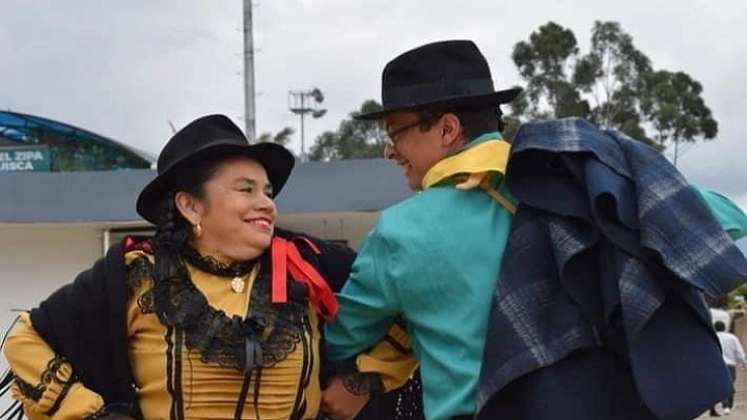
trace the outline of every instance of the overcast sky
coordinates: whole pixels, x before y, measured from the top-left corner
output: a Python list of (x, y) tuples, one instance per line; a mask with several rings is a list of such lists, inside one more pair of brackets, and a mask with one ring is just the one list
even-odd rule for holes
[[(258, 132), (276, 131), (287, 125), (298, 128), (298, 119), (288, 111), (287, 90), (319, 87), (326, 95), (327, 116), (307, 123), (307, 146), (323, 130), (336, 128), (342, 118), (368, 98), (378, 99), (381, 68), (393, 56), (425, 42), (454, 38), (473, 38), (490, 62), (497, 88), (521, 83), (510, 57), (511, 47), (550, 19), (574, 31), (584, 52), (587, 48), (590, 28), (595, 20), (616, 20), (634, 37), (635, 45), (651, 58), (655, 68), (686, 72), (703, 84), (705, 101), (720, 124), (718, 140), (686, 149), (680, 168), (696, 184), (726, 193), (747, 208), (747, 117), (747, 84), (744, 79), (747, 61), (747, 2), (736, 0), (708, 1), (637, 1), (614, 2), (555, 0), (536, 1), (374, 0), (265, 0), (254, 4)], [(0, 5), (0, 51), (4, 52), (0, 73), (0, 107), (68, 122), (155, 154), (170, 136), (169, 120), (178, 128), (204, 113), (224, 112), (243, 127), (242, 1), (236, 0), (106, 1), (1, 0)], [(292, 147), (300, 149), (297, 138)]]

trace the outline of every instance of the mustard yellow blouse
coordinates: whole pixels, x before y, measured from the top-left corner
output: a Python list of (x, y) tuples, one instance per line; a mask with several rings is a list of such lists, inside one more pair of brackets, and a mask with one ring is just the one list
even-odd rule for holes
[[(302, 344), (275, 366), (263, 369), (257, 411), (262, 419), (315, 418), (318, 414), (321, 394), (319, 380), (319, 338), (318, 320), (313, 308), (309, 307), (308, 313), (311, 326), (305, 333)], [(175, 342), (176, 336), (166, 337), (167, 329), (158, 319), (155, 314), (142, 312), (138, 301), (143, 294), (152, 287), (152, 280), (146, 279), (136, 291), (129, 304), (128, 313), (129, 351), (134, 380), (138, 388), (139, 403), (145, 419), (168, 419), (173, 401), (167, 387), (169, 342)], [(181, 394), (185, 419), (228, 419), (233, 417), (244, 377), (241, 372), (211, 363), (207, 365), (201, 361), (199, 352), (189, 352), (185, 346), (181, 346)], [(243, 318), (248, 312), (252, 287), (257, 273), (256, 269), (248, 276), (243, 293), (237, 293), (232, 289), (230, 279), (207, 273), (187, 264), (193, 282), (212, 307), (221, 309), (230, 317), (235, 315)], [(251, 396), (245, 403), (243, 418), (255, 419), (255, 409)], [(144, 254), (134, 250), (125, 256), (127, 263)], [(302, 383), (308, 377), (307, 384)]]
[[(142, 413), (145, 419), (170, 419), (175, 408), (182, 414), (175, 417), (192, 420), (203, 419), (233, 419), (244, 377), (241, 372), (212, 363), (203, 363), (198, 351), (189, 351), (185, 345), (174, 346), (178, 337), (168, 331), (155, 314), (143, 310), (138, 302), (153, 285), (152, 279), (144, 278), (134, 290), (127, 307), (127, 329), (129, 336), (129, 355)], [(27, 314), (23, 314), (7, 340), (5, 352), (10, 365), (19, 380), (12, 390), (12, 396), (23, 403), (25, 414), (31, 419), (82, 419), (95, 413), (105, 404), (100, 396), (77, 382), (65, 391), (63, 383), (73, 377), (73, 367), (55, 354), (35, 331)], [(308, 324), (301, 343), (284, 359), (273, 366), (262, 369), (261, 385), (256, 406), (252, 395), (253, 382), (242, 413), (242, 419), (255, 419), (257, 414), (263, 419), (316, 418), (319, 413), (321, 394), (319, 379), (320, 367), (319, 347), (320, 343), (319, 321), (314, 308), (308, 307)], [(187, 264), (193, 282), (212, 307), (222, 310), (230, 317), (235, 315), (243, 318), (249, 309), (252, 287), (257, 275), (257, 268), (247, 276), (245, 289), (239, 294), (232, 289), (230, 279), (214, 275)], [(384, 340), (380, 345), (358, 358), (359, 371), (381, 373), (385, 389), (393, 389), (404, 383), (415, 367), (413, 355), (400, 352)], [(143, 255), (152, 262), (152, 256), (141, 251), (131, 251), (124, 256), (127, 266)], [(409, 347), (409, 338), (394, 326), (394, 336), (397, 342)], [(176, 408), (173, 393), (179, 393), (183, 405)], [(173, 384), (174, 369), (179, 369), (180, 384)], [(174, 348), (181, 348), (181, 357), (176, 357)], [(54, 407), (54, 416), (48, 415)]]

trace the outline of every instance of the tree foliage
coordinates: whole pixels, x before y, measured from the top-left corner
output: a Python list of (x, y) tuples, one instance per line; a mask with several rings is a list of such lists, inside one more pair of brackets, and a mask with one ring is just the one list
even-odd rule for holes
[(714, 138), (717, 133), (717, 124), (701, 96), (702, 86), (684, 72), (655, 71), (648, 57), (634, 46), (632, 37), (623, 30), (618, 22), (596, 22), (592, 28), (589, 52), (581, 55), (574, 32), (553, 22), (543, 25), (530, 35), (528, 40), (519, 42), (514, 46), (512, 57), (520, 75), (526, 82), (525, 97), (511, 104), (513, 112), (508, 116), (518, 120), (554, 118), (577, 116), (587, 118), (602, 128), (619, 130), (634, 138), (654, 144), (663, 149), (670, 143), (689, 142)]
[(527, 81), (526, 92), (527, 99), (526, 110), (533, 119), (540, 118), (560, 118), (573, 115), (587, 116), (589, 112), (588, 103), (580, 97), (580, 91), (573, 85), (571, 76), (572, 68), (572, 58), (578, 54), (577, 41), (572, 31), (564, 28), (553, 22), (549, 22), (530, 35), (529, 41), (521, 41), (515, 45), (512, 56), (522, 78)]
[[(615, 129), (663, 150), (674, 144), (676, 164), (679, 143), (713, 139), (718, 134), (718, 125), (702, 97), (702, 86), (686, 73), (654, 69), (650, 59), (636, 47), (631, 36), (623, 30), (619, 23), (598, 21), (593, 24), (588, 52), (581, 53), (574, 31), (550, 21), (530, 34), (528, 39), (515, 44), (511, 56), (521, 77), (526, 83), (524, 93), (512, 102), (504, 118), (504, 137), (511, 139), (521, 123), (531, 120), (577, 116), (588, 119), (603, 129)], [(379, 121), (354, 121), (353, 115), (379, 110), (381, 106), (375, 100), (368, 100), (341, 122), (337, 130), (322, 133), (311, 148), (309, 156), (311, 160), (325, 160), (381, 157), (387, 134)]]
[(272, 133), (268, 132), (262, 133), (257, 139), (257, 143), (267, 143), (269, 142), (278, 144), (283, 146), (287, 146), (291, 139), (292, 134), (296, 131), (290, 127), (285, 127), (273, 135)]
[(327, 131), (318, 136), (310, 151), (309, 159), (316, 161), (325, 161), (339, 159), (361, 159), (382, 157), (386, 137), (386, 133), (380, 121), (366, 121), (354, 120), (354, 116), (359, 114), (378, 111), (382, 106), (373, 100), (367, 100), (361, 105), (360, 109), (350, 114), (348, 118), (343, 120), (336, 131)]
[(653, 127), (654, 133), (653, 138), (662, 148), (667, 141), (674, 142), (675, 148), (674, 161), (675, 165), (678, 154), (676, 150), (681, 142), (695, 142), (699, 137), (705, 139), (714, 139), (718, 131), (717, 121), (712, 117), (710, 109), (706, 106), (701, 96), (702, 88), (700, 84), (684, 72), (672, 72), (661, 70), (646, 75), (644, 84), (646, 88), (641, 100), (641, 108)]

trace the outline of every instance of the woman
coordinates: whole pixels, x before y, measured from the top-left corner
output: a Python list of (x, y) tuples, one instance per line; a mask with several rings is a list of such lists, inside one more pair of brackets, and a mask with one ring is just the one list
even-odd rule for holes
[(274, 144), (249, 145), (241, 131), (226, 116), (214, 115), (199, 118), (171, 137), (158, 159), (158, 176), (144, 188), (137, 201), (137, 213), (158, 227), (152, 239), (126, 238), (125, 243), (112, 248), (103, 259), (21, 318), (7, 339), (4, 350), (12, 371), (3, 382), (6, 387), (12, 383), (12, 393), (30, 419), (117, 418), (178, 419), (229, 418), (317, 418), (320, 405), (320, 322), (335, 317), (336, 303), (332, 289), (337, 289), (346, 278), (355, 253), (346, 248), (275, 229), (277, 211), (273, 199), (287, 181), (295, 160), (285, 148)]

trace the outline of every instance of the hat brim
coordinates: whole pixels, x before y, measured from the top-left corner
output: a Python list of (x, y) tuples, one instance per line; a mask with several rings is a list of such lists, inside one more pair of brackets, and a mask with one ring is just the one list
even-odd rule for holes
[(237, 156), (245, 156), (255, 160), (262, 165), (267, 173), (268, 179), (273, 187), (273, 197), (277, 196), (287, 182), (295, 163), (295, 158), (289, 151), (282, 146), (272, 143), (261, 143), (250, 145), (238, 145), (234, 143), (223, 144), (214, 142), (207, 146), (197, 150), (188, 157), (168, 168), (144, 187), (137, 199), (136, 210), (144, 219), (154, 224), (158, 224), (159, 216), (158, 204), (163, 195), (175, 188), (175, 179), (188, 168), (200, 164), (200, 160), (205, 158), (208, 154), (212, 156), (216, 154), (227, 158)]
[(508, 103), (514, 100), (521, 92), (523, 88), (511, 88), (484, 95), (458, 96), (443, 98), (434, 101), (409, 105), (404, 105), (387, 108), (374, 112), (367, 113), (354, 116), (353, 118), (357, 120), (376, 120), (384, 118), (386, 115), (394, 112), (416, 110), (431, 107), (457, 105), (455, 106), (498, 105)]

